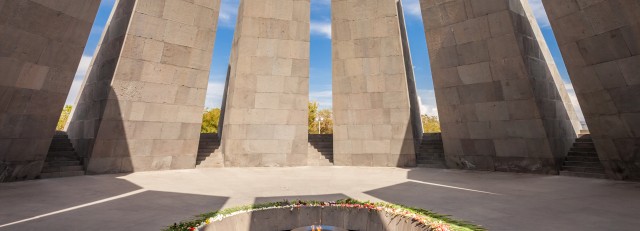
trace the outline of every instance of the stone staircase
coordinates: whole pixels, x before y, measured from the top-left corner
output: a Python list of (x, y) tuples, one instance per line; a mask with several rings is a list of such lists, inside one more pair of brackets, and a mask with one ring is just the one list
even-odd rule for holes
[(418, 167), (437, 168), (447, 168), (445, 164), (443, 144), (442, 140), (441, 133), (425, 133), (416, 152), (416, 162)]
[(308, 149), (308, 166), (333, 166), (333, 134), (309, 134), (308, 137), (309, 144)]
[(203, 133), (200, 135), (200, 139), (198, 148), (198, 152), (196, 160), (196, 168), (209, 168), (224, 167), (224, 159), (222, 154), (220, 150), (220, 139), (217, 133)]
[(606, 176), (604, 168), (599, 159), (591, 136), (587, 134), (584, 134), (579, 136), (576, 140), (565, 159), (561, 168), (560, 175), (582, 177), (606, 179)]
[(83, 159), (76, 153), (66, 133), (58, 131), (54, 136), (51, 143), (43, 168), (39, 177), (40, 179), (64, 177), (78, 176), (85, 175), (83, 164)]

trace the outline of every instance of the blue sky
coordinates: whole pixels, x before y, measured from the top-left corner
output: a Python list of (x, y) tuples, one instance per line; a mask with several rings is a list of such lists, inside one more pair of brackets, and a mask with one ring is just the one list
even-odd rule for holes
[[(312, 4), (311, 12), (310, 93), (310, 100), (318, 101), (321, 108), (331, 108), (331, 41), (330, 0), (311, 0)], [(434, 94), (426, 42), (418, 0), (403, 0), (407, 28), (418, 91), (421, 103), (421, 110), (423, 114), (437, 115), (437, 111)], [(239, 0), (222, 0), (221, 7), (208, 88), (207, 92), (206, 107), (219, 107), (222, 100), (222, 95), (237, 13)], [(71, 92), (67, 100), (67, 104), (73, 104), (80, 88), (81, 83), (113, 6), (115, 0), (103, 0), (97, 16), (74, 81)], [(580, 117), (583, 118), (565, 67), (552, 31), (540, 0), (529, 0), (545, 38)]]

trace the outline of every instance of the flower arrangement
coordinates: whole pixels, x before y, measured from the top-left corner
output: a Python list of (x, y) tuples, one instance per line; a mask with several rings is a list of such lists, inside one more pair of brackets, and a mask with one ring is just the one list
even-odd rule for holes
[(378, 202), (374, 203), (366, 201), (360, 201), (352, 199), (345, 199), (341, 200), (328, 202), (318, 201), (285, 201), (260, 204), (236, 207), (199, 215), (196, 220), (175, 223), (166, 229), (168, 231), (197, 231), (202, 230), (207, 225), (213, 222), (220, 221), (228, 217), (243, 213), (268, 209), (281, 208), (287, 208), (294, 209), (304, 207), (333, 207), (363, 209), (373, 210), (383, 212), (392, 216), (399, 216), (411, 221), (416, 222), (434, 231), (470, 231), (477, 230), (481, 231), (486, 230), (479, 226), (456, 220), (449, 218), (449, 216), (437, 214), (427, 210), (382, 202)]

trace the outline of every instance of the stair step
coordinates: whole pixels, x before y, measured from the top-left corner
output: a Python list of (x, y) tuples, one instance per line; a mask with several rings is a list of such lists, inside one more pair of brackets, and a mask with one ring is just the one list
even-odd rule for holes
[(569, 150), (571, 151), (576, 152), (595, 152), (595, 148), (591, 147), (573, 147)]
[(444, 150), (416, 150), (416, 154), (419, 155), (423, 154), (424, 155), (440, 155), (444, 154)]
[(73, 166), (54, 166), (44, 167), (41, 172), (44, 173), (60, 172), (75, 171), (83, 171), (83, 166), (77, 165)]
[(561, 176), (581, 177), (588, 178), (607, 179), (606, 174), (600, 173), (591, 173), (579, 172), (565, 171), (561, 171), (559, 172)]
[(313, 148), (316, 150), (320, 152), (331, 152), (334, 150), (331, 148), (325, 148), (321, 149)]
[(427, 154), (423, 153), (420, 153), (415, 156), (418, 158), (444, 158), (444, 154), (442, 153), (431, 153)]
[(595, 149), (595, 144), (591, 142), (577, 142), (575, 143), (574, 143), (573, 147), (576, 148), (587, 148), (596, 150)]
[(595, 151), (591, 152), (582, 152), (570, 151), (567, 155), (567, 156), (578, 157), (593, 157), (598, 158), (598, 156), (596, 152)]
[(82, 159), (75, 151), (66, 133), (56, 133), (53, 138), (48, 151), (43, 168), (42, 167), (40, 178), (51, 178), (84, 175), (84, 170), (82, 164)]
[(68, 155), (77, 156), (75, 152), (73, 151), (53, 151), (55, 152), (50, 152), (49, 151), (48, 156), (66, 156)]
[(198, 152), (208, 153), (212, 153), (219, 149), (219, 147), (215, 148), (200, 148), (199, 147)]
[(65, 150), (69, 149), (73, 149), (73, 146), (70, 144), (66, 145), (51, 145), (49, 148), (50, 152), (51, 151), (59, 149), (63, 149)]
[(574, 161), (565, 161), (563, 165), (563, 167), (582, 167), (599, 168), (603, 168), (603, 165), (599, 162), (592, 162)]
[(602, 167), (584, 167), (568, 166), (564, 166), (563, 165), (562, 170), (574, 172), (578, 172), (595, 173), (600, 173), (604, 174), (604, 168)]
[(65, 177), (80, 176), (85, 175), (84, 171), (66, 171), (64, 172), (60, 172), (42, 173), (40, 174), (40, 178), (43, 179), (56, 178)]
[(69, 147), (51, 147), (49, 148), (49, 152), (57, 152), (72, 151), (72, 152), (75, 151), (73, 147), (71, 146), (67, 146)]
[(49, 161), (45, 162), (44, 167), (55, 167), (70, 166), (74, 166), (81, 165), (81, 161), (75, 160), (71, 160), (73, 161)]
[(447, 168), (445, 164), (443, 163), (419, 163), (418, 162), (417, 167), (432, 168), (440, 168), (444, 169)]
[(593, 140), (590, 138), (578, 138), (574, 140), (577, 142), (582, 142), (593, 143)]
[(45, 162), (50, 162), (67, 161), (77, 161), (81, 159), (79, 157), (61, 156), (57, 156), (55, 157), (46, 157)]
[(443, 143), (441, 142), (437, 143), (421, 143), (420, 146), (423, 147), (443, 147)]
[(592, 157), (574, 156), (568, 156), (564, 159), (567, 161), (580, 162), (600, 162), (598, 158), (599, 157)]
[(444, 158), (440, 157), (418, 157), (420, 158), (416, 158), (416, 161), (420, 162), (425, 161), (439, 161), (443, 162), (444, 160)]
[(312, 143), (308, 143), (310, 144), (307, 146), (316, 147), (333, 147), (333, 143), (324, 143), (320, 144), (314, 143), (316, 144)]
[(221, 147), (199, 147), (198, 150), (200, 152), (211, 152), (212, 150), (214, 151), (219, 149)]

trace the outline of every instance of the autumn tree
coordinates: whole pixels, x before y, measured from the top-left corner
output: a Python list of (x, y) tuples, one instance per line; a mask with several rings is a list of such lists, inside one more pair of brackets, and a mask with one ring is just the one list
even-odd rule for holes
[(308, 133), (311, 134), (316, 134), (317, 132), (317, 127), (316, 118), (318, 111), (318, 103), (315, 101), (308, 103)]
[(63, 131), (68, 120), (71, 112), (72, 110), (72, 106), (70, 105), (65, 105), (61, 113), (61, 115), (57, 124), (56, 129), (58, 131)]
[(422, 124), (424, 133), (440, 133), (441, 131), (439, 119), (437, 116), (421, 115)]
[(220, 117), (221, 109), (217, 108), (212, 108), (214, 109), (206, 109), (203, 114), (203, 117), (201, 129), (201, 133), (217, 133), (218, 131), (218, 124)]
[[(331, 109), (319, 109), (319, 103), (315, 102), (309, 102), (308, 105), (309, 114), (308, 121), (308, 133), (311, 134), (333, 134), (333, 117)], [(320, 123), (320, 130), (318, 130), (318, 126)], [(319, 118), (322, 121), (318, 121)]]
[[(330, 109), (323, 109), (318, 112), (318, 117), (323, 119), (320, 123), (320, 134), (333, 134), (333, 117), (332, 110)], [(317, 130), (317, 123), (316, 125), (316, 132)]]

